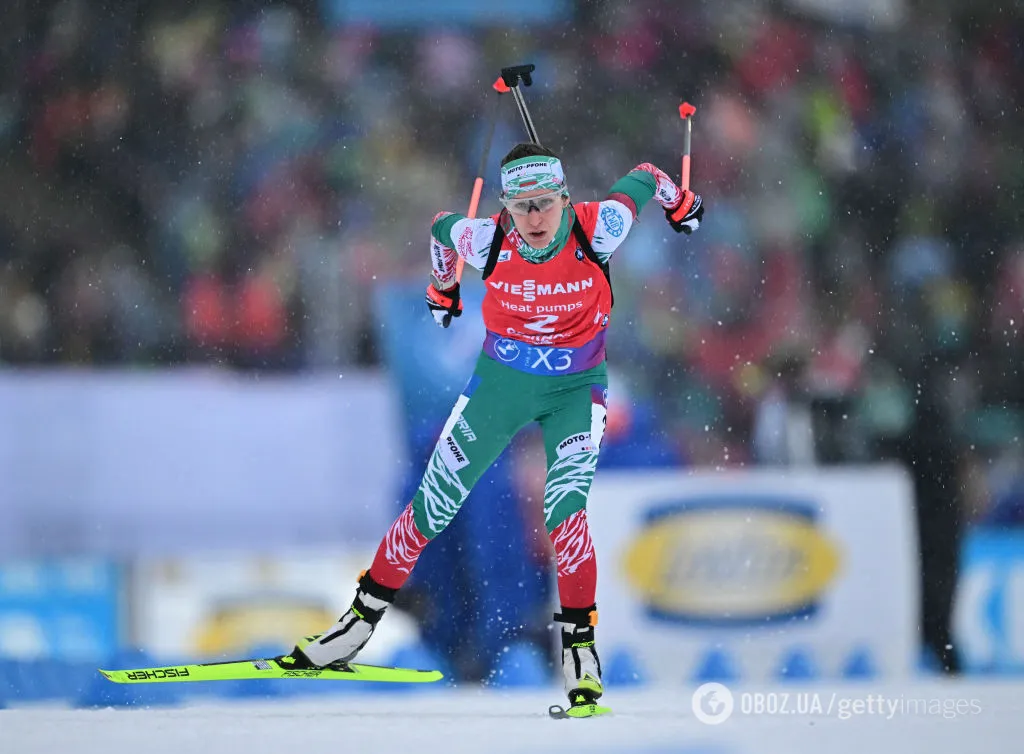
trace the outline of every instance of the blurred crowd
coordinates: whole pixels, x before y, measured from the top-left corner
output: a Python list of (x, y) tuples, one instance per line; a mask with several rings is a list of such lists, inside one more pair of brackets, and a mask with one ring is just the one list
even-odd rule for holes
[[(694, 103), (693, 184), (709, 207), (701, 232), (687, 238), (672, 233), (654, 206), (613, 260), (616, 308), (609, 349), (622, 396), (611, 432), (644, 438), (635, 446), (667, 463), (718, 465), (899, 460), (914, 468), (920, 494), (959, 520), (1024, 521), (1021, 433), (1024, 429), (1024, 233), (1020, 200), (1024, 184), (1024, 12), (955, 2), (874, 4), (813, 2), (551, 2), (551, 19), (467, 24), (438, 8), (436, 23), (347, 22), (338, 2), (14, 1), (0, 35), (0, 146), (4, 167), (0, 216), (0, 363), (150, 367), (200, 363), (240, 369), (308, 370), (379, 363), (381, 350), (372, 293), (379, 280), (427, 280), (429, 220), (441, 208), (464, 212), (486, 138), (493, 81), (504, 64), (536, 63), (535, 83), (526, 93), (542, 141), (562, 155), (575, 200), (597, 199), (637, 162), (650, 161), (677, 176), (682, 138), (679, 102)], [(502, 101), (481, 211), (495, 213), (497, 161), (524, 134), (512, 101)]]

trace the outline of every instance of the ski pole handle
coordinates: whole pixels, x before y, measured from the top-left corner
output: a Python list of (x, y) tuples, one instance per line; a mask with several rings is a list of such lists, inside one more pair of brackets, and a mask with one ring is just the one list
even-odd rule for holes
[(682, 161), (682, 178), (681, 187), (684, 191), (689, 189), (690, 181), (691, 145), (692, 123), (692, 117), (697, 109), (686, 101), (679, 106), (679, 111), (680, 117), (686, 122), (686, 129), (684, 133), (684, 141)]
[(521, 77), (526, 86), (532, 86), (532, 73), (535, 69), (535, 64), (525, 64), (521, 65), (501, 68), (501, 77), (507, 87), (514, 87), (518, 86), (518, 81)]
[(501, 78), (505, 86), (512, 94), (520, 113), (530, 141), (535, 144), (540, 144), (539, 139), (520, 87), (519, 82), (520, 77), (524, 86), (532, 86), (532, 72), (536, 69), (534, 64), (526, 64), (503, 68)]

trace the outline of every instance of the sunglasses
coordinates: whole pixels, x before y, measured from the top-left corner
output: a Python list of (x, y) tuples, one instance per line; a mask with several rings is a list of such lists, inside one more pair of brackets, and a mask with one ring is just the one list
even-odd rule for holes
[(534, 208), (541, 212), (546, 212), (559, 203), (563, 194), (559, 189), (545, 194), (527, 198), (514, 198), (510, 199), (500, 198), (501, 203), (512, 213), (524, 215), (528, 215), (530, 210)]

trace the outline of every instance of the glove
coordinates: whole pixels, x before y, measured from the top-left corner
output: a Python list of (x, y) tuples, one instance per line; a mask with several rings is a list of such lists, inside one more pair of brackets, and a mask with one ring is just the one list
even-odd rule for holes
[(426, 302), (436, 323), (445, 329), (450, 325), (452, 318), (461, 316), (463, 308), (460, 296), (460, 286), (458, 282), (451, 288), (444, 291), (439, 290), (432, 281), (426, 289)]
[(677, 232), (682, 232), (688, 235), (698, 229), (704, 213), (704, 208), (701, 196), (689, 190), (683, 190), (679, 202), (672, 207), (664, 209), (669, 225)]

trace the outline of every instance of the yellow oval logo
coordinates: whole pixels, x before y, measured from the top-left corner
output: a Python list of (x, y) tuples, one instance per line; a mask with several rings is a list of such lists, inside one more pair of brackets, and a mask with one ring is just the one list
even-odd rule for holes
[(818, 598), (835, 576), (839, 566), (838, 548), (816, 525), (811, 506), (771, 503), (729, 504), (717, 507), (713, 502), (696, 505), (680, 504), (652, 512), (644, 530), (626, 551), (624, 565), (628, 582), (635, 588), (653, 615), (678, 620), (743, 622), (809, 614), (815, 609)]
[(219, 606), (199, 624), (194, 641), (195, 649), (202, 655), (228, 655), (251, 650), (256, 645), (278, 645), (286, 647), (297, 638), (310, 634), (335, 620), (335, 616), (326, 607), (314, 602), (295, 601), (282, 598), (272, 603), (265, 603), (256, 598), (238, 603)]

